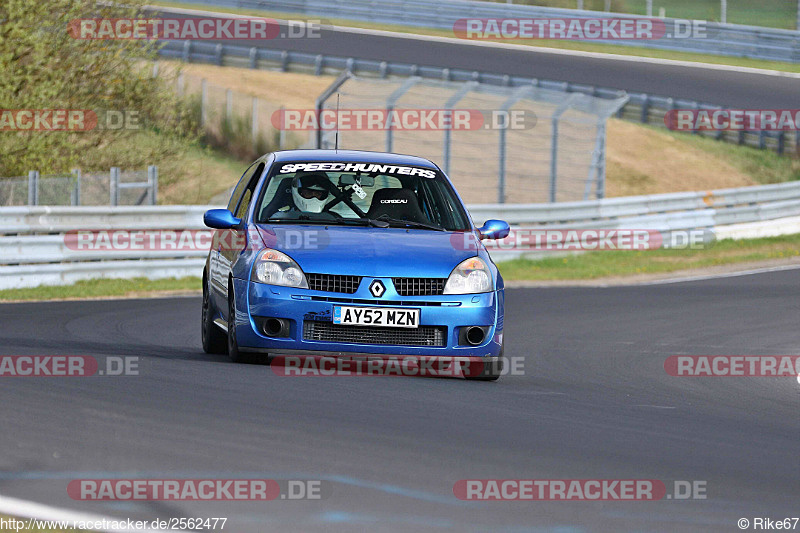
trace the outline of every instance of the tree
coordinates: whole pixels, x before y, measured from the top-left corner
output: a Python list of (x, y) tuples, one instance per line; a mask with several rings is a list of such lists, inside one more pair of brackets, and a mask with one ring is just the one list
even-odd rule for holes
[(190, 129), (178, 100), (165, 79), (152, 77), (150, 64), (157, 52), (155, 40), (92, 40), (75, 38), (69, 31), (70, 24), (85, 18), (146, 18), (142, 11), (144, 0), (127, 0), (122, 4), (102, 4), (89, 0), (49, 0), (45, 2), (26, 0), (1, 0), (0, 5), (0, 110), (38, 110), (57, 109), (94, 111), (100, 119), (97, 127), (87, 132), (0, 131), (0, 176), (21, 175), (33, 168), (62, 171), (71, 168), (92, 151), (123, 141), (135, 133), (124, 129), (109, 129), (106, 120), (109, 111), (118, 116), (123, 113), (137, 117), (140, 128), (156, 128), (165, 135), (185, 135)]

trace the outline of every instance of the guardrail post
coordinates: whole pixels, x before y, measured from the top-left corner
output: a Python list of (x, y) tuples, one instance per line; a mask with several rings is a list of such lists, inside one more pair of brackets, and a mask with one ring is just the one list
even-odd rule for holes
[(777, 151), (778, 155), (783, 155), (785, 150), (785, 132), (781, 130), (778, 134), (777, 141), (778, 142), (777, 147)]
[(323, 71), (323, 63), (324, 59), (322, 54), (320, 54), (316, 56), (315, 61), (315, 69), (314, 74), (317, 76), (321, 75)]
[(649, 121), (649, 116), (650, 98), (649, 94), (645, 94), (644, 101), (642, 102), (640, 122), (646, 125)]
[(148, 184), (150, 196), (150, 205), (157, 205), (158, 181), (158, 171), (157, 166), (153, 165), (149, 165), (147, 169), (148, 175)]
[(183, 51), (182, 57), (183, 61), (189, 63), (190, 61), (192, 40), (188, 40), (184, 42)]
[(251, 69), (256, 69), (257, 67), (257, 48), (253, 47), (251, 47), (249, 51), (249, 64)]
[(762, 130), (759, 131), (758, 141), (759, 145), (759, 149), (764, 149), (766, 144), (766, 131), (762, 129)]
[(28, 205), (33, 206), (38, 205), (38, 191), (39, 187), (38, 183), (39, 179), (39, 172), (34, 170), (28, 172)]
[(117, 206), (119, 201), (119, 189), (120, 169), (117, 167), (111, 167), (110, 172), (109, 178), (110, 192), (110, 206)]
[(280, 70), (285, 73), (288, 69), (289, 57), (289, 53), (285, 50), (281, 52), (281, 65)]
[(71, 170), (71, 174), (75, 176), (75, 185), (73, 191), (72, 205), (76, 206), (81, 205), (81, 177), (82, 179), (81, 169), (77, 168)]
[(223, 47), (221, 43), (218, 43), (215, 48), (215, 57), (216, 63), (218, 66), (222, 66), (223, 62)]

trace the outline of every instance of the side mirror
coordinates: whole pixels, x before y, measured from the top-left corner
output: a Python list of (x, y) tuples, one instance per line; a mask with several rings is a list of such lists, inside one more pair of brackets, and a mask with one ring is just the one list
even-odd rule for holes
[(205, 225), (211, 228), (220, 229), (229, 229), (239, 225), (241, 223), (241, 219), (235, 217), (226, 209), (213, 209), (205, 212), (203, 219)]
[(479, 230), (482, 239), (502, 239), (508, 236), (510, 231), (510, 227), (508, 223), (504, 221), (491, 219), (486, 221), (483, 226)]

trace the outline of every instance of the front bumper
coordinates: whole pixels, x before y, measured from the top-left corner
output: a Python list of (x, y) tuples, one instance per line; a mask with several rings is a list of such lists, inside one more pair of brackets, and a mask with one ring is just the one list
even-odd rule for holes
[[(390, 278), (364, 278), (355, 294), (346, 294), (273, 286), (240, 279), (233, 280), (237, 306), (236, 335), (241, 350), (263, 352), (273, 355), (297, 354), (335, 356), (362, 355), (405, 355), (451, 357), (483, 357), (496, 358), (501, 355), (503, 336), (503, 290), (480, 294), (425, 296), (399, 296), (395, 290)], [(376, 343), (374, 334), (361, 341), (358, 335), (346, 335), (347, 342), (324, 340), (311, 340), (309, 324), (304, 330), (304, 322), (326, 323), (324, 329), (332, 326), (333, 305), (416, 308), (420, 310), (420, 328), (441, 327), (441, 342), (437, 332), (437, 341), (441, 346)], [(266, 335), (259, 325), (262, 317), (285, 319), (289, 325), (287, 337), (273, 337)], [(487, 328), (484, 340), (476, 346), (459, 344), (460, 328), (480, 326)], [(381, 298), (372, 297), (367, 287), (375, 279), (380, 279), (387, 288)], [(395, 328), (371, 328), (387, 332), (380, 340), (387, 342)], [(351, 326), (337, 326), (344, 329)]]

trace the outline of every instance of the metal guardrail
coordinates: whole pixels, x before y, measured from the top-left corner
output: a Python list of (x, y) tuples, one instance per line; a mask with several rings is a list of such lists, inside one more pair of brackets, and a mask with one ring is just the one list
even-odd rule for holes
[[(199, 230), (210, 238), (211, 231), (202, 225), (202, 213), (212, 206), (156, 206), (152, 207), (28, 207), (0, 208), (0, 289), (36, 286), (40, 284), (68, 284), (82, 279), (132, 277), (164, 278), (200, 275), (207, 250), (107, 250), (77, 251), (66, 244), (65, 234), (79, 230)], [(676, 193), (551, 204), (510, 205), (506, 204), (468, 205), (472, 217), (478, 224), (489, 218), (505, 219), (515, 226), (536, 228), (674, 230), (711, 229), (721, 238), (747, 238), (800, 232), (800, 182), (701, 192)], [(502, 249), (491, 252), (496, 260), (507, 260), (525, 253), (520, 251)]]
[[(254, 69), (276, 69), (282, 71), (292, 71), (318, 75), (337, 75), (348, 71), (358, 76), (386, 78), (390, 76), (408, 77), (415, 76), (423, 78), (451, 81), (474, 81), (484, 84), (516, 87), (529, 85), (549, 90), (583, 94), (600, 98), (617, 99), (627, 94), (629, 101), (619, 111), (616, 116), (623, 119), (666, 128), (664, 118), (667, 112), (677, 109), (716, 110), (721, 106), (696, 101), (659, 96), (643, 93), (626, 93), (620, 90), (568, 82), (466, 70), (336, 56), (198, 41), (165, 40), (158, 53), (164, 58)], [(794, 150), (800, 155), (800, 133), (783, 131), (735, 132), (718, 131), (714, 132), (698, 132), (698, 134), (731, 143), (772, 150), (780, 154)]]
[[(611, 18), (639, 19), (647, 17), (637, 15), (466, 0), (351, 0), (341, 1), (319, 0), (175, 0), (179, 3), (303, 14), (323, 18), (351, 19), (378, 23), (452, 30), (456, 21), (467, 18)], [(706, 37), (668, 38), (649, 40), (610, 40), (605, 43), (646, 48), (670, 50), (777, 61), (800, 62), (800, 32), (762, 27), (705, 22)], [(683, 35), (677, 32), (676, 19), (665, 18), (666, 35)]]

